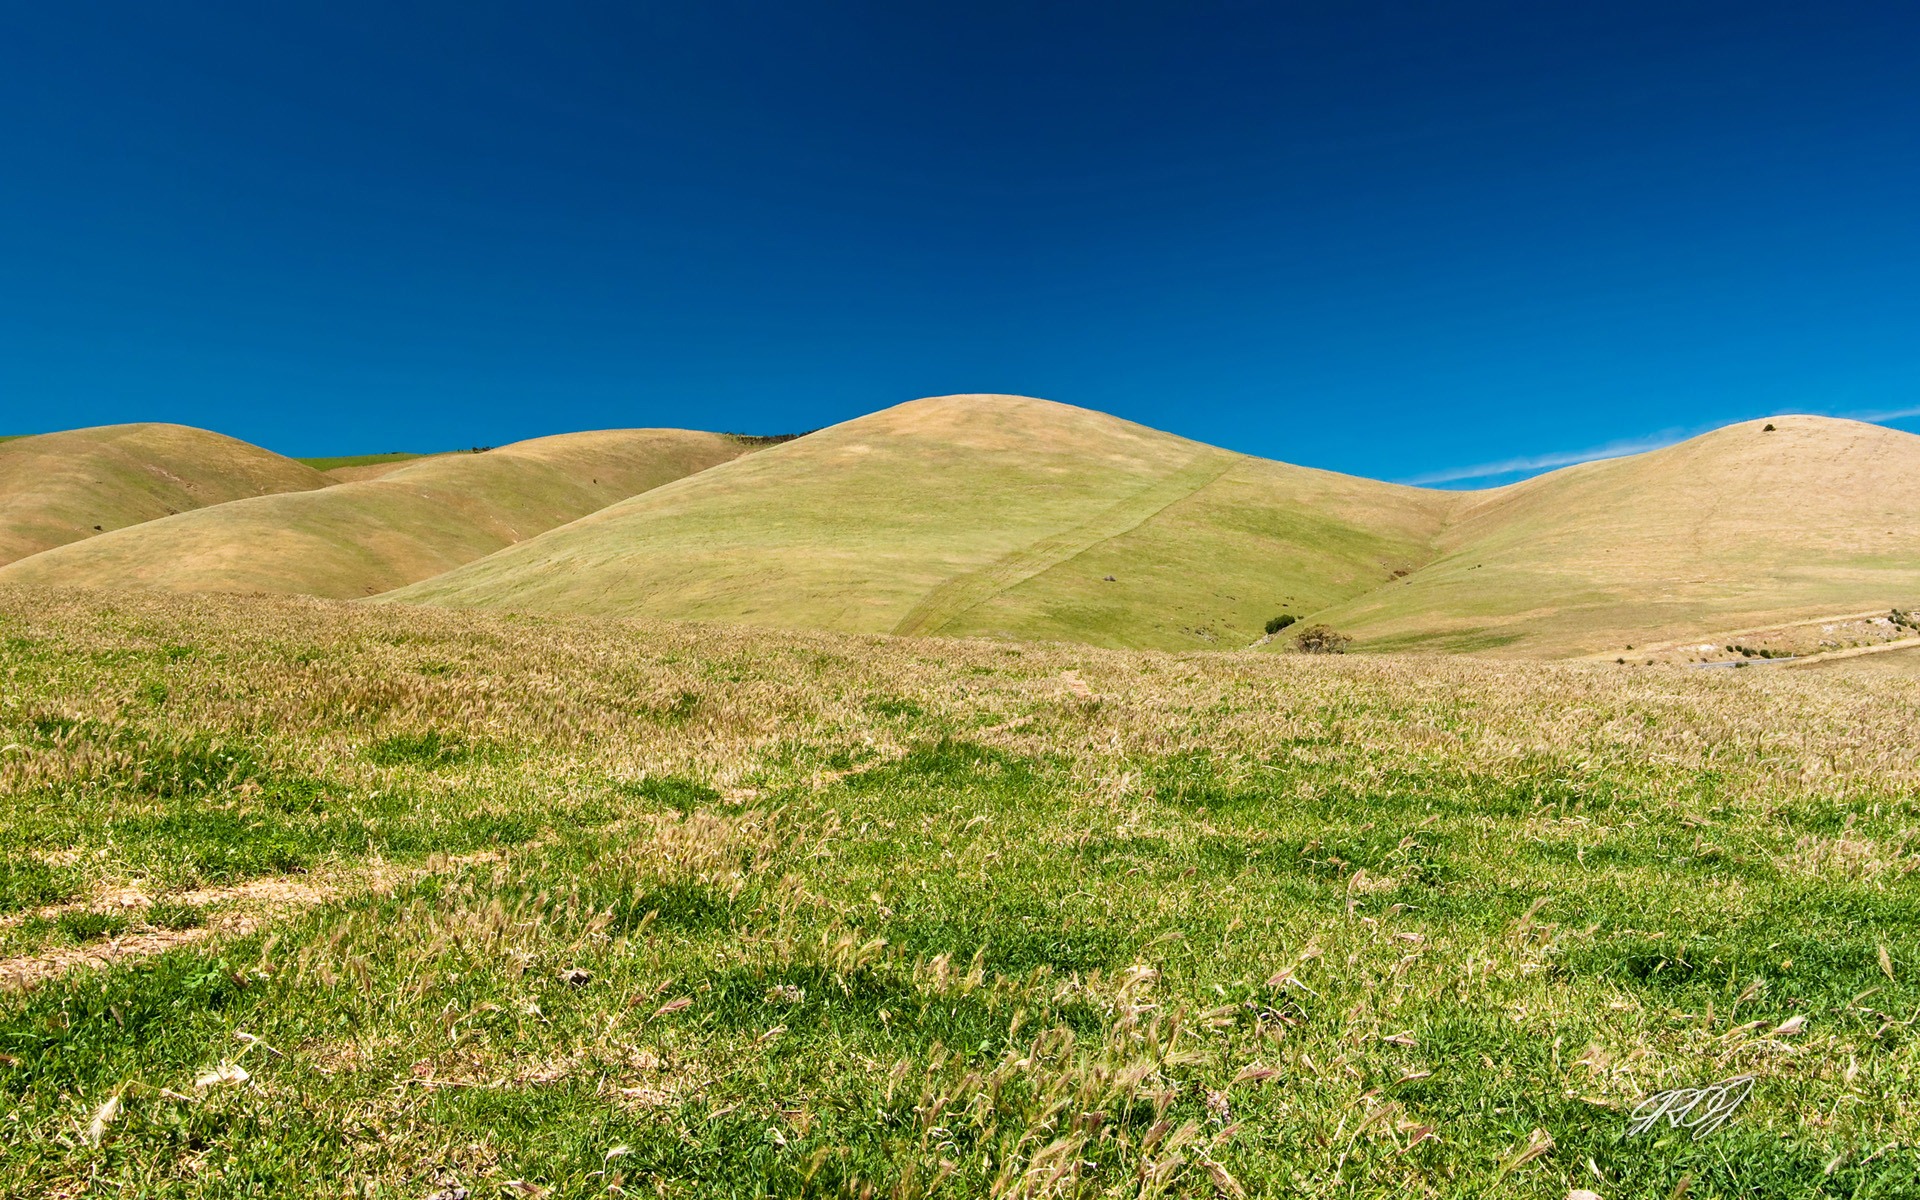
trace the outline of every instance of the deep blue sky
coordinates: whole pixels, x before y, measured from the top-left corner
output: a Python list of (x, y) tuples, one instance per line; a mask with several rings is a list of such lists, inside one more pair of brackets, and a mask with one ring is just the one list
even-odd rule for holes
[(154, 418), (205, 425), (293, 454), (448, 448), (582, 428), (661, 424), (770, 433), (818, 426), (927, 393), (1006, 390), (1080, 403), (1235, 449), (1378, 477), (1409, 479), (1633, 443), (1786, 410), (1870, 415), (1920, 430), (1920, 7), (1910, 3), (1223, 3), (416, 3), (0, 2), (0, 433)]

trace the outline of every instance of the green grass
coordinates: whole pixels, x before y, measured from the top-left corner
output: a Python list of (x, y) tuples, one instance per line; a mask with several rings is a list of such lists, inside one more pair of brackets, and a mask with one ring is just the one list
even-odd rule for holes
[[(1060, 1196), (1563, 1197), (1907, 1197), (1918, 1176), (1920, 788), (1904, 738), (1920, 696), (1906, 679), (1133, 653), (571, 622), (354, 606), (0, 592), (0, 744), (6, 862), (43, 864), (19, 887), (63, 911), (8, 927), (10, 954), (96, 953), (113, 933), (83, 898), (137, 883), (156, 902), (117, 930), (183, 928), (201, 940), (0, 996), (0, 1091), (11, 1115), (0, 1193), (421, 1196), (456, 1185), (477, 1195)], [(1711, 1140), (1625, 1136), (1625, 1112), (1642, 1094), (1748, 1071), (1760, 1077), (1751, 1101)], [(232, 925), (241, 883), (266, 878), (330, 890)], [(227, 1062), (249, 1078), (196, 1086)]]
[(157, 928), (179, 931), (200, 928), (205, 925), (206, 914), (203, 907), (179, 900), (164, 899), (151, 905), (146, 911), (145, 918), (148, 924)]
[(60, 933), (75, 943), (82, 943), (118, 935), (126, 930), (129, 922), (124, 915), (116, 913), (70, 910), (59, 915), (54, 924)]
[(342, 468), (379, 465), (404, 462), (425, 457), (421, 454), (409, 452), (389, 452), (385, 453), (338, 456), (304, 457), (295, 460), (320, 471), (329, 471)]
[(398, 592), (393, 600), (567, 614), (632, 615), (850, 631), (1062, 639), (1109, 646), (1177, 649), (1241, 647), (1256, 640), (1275, 610), (1336, 604), (1431, 556), (1430, 542), (1458, 497), (1252, 459), (1082, 409), (1019, 397), (961, 396), (914, 401), (754, 453)]

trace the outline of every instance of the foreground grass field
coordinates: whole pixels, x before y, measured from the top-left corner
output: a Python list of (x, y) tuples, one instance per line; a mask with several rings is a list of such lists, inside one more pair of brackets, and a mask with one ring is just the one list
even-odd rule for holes
[[(1307, 1196), (1910, 1197), (1920, 1190), (1915, 1020), (1920, 1008), (1920, 685), (1912, 677), (1256, 655), (1192, 656), (533, 618), (306, 601), (0, 590), (0, 926), (9, 990), (0, 996), (0, 1193), (21, 1195), (388, 1196)], [(1753, 1098), (1713, 1137), (1625, 1136), (1625, 1112), (1650, 1091), (1753, 1073)]]

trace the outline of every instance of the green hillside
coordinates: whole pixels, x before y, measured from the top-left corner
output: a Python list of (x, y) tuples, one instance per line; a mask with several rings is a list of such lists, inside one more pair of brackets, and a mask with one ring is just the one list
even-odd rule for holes
[(1088, 539), (1045, 569), (983, 599), (940, 626), (940, 632), (1075, 641), (1140, 648), (1203, 645), (1234, 649), (1260, 635), (1267, 619), (1285, 612), (1297, 615), (1336, 603), (1426, 561), (1447, 513), (1461, 502), (1453, 497), (1264, 460), (1215, 452), (1227, 468), (1135, 524)]
[(242, 498), (320, 488), (330, 480), (310, 467), (224, 435), (178, 425), (147, 423), (99, 427), (10, 439), (0, 446), (0, 564), (143, 522)]
[(1853, 421), (1803, 416), (1742, 423), (1654, 452), (1568, 468), (1471, 498), (1437, 542), (1442, 554), (1412, 575), (1313, 614), (1376, 649), (1484, 650), (1538, 656), (1624, 651), (1626, 646), (1699, 636), (1864, 609), (1885, 609), (1920, 599), (1920, 436)]
[(1526, 657), (1689, 658), (1735, 642), (1792, 655), (1889, 636), (1832, 625), (1920, 605), (1920, 437), (1858, 422), (1803, 416), (1740, 424), (1649, 454), (1584, 464), (1487, 492), (1447, 492), (1385, 484), (1231, 453), (1081, 408), (1015, 396), (964, 395), (922, 399), (774, 445), (714, 434), (661, 430), (562, 435), (481, 453), (324, 459), (328, 473), (210, 433), (173, 426), (129, 426), (26, 438), (0, 446), (0, 531), (18, 547), (0, 582), (279, 592), (560, 614), (622, 615), (856, 632), (1070, 641), (1138, 649), (1288, 649), (1290, 638), (1261, 639), (1265, 622), (1284, 613), (1351, 634), (1355, 651), (1477, 652)]
[(523, 442), (484, 453), (448, 455), (400, 465), (377, 479), (337, 484), (304, 493), (250, 499), (156, 521), (42, 554), (0, 570), (0, 580), (8, 583), (155, 587), (195, 591), (267, 591), (344, 598), (375, 594), (455, 567), (627, 497), (737, 456), (745, 447), (721, 435), (673, 430), (626, 430), (562, 435)]
[(463, 568), (391, 594), (386, 600), (569, 613), (626, 614), (850, 631), (1002, 635), (1160, 648), (1244, 645), (1259, 637), (1264, 619), (1287, 607), (1323, 606), (1368, 588), (1430, 557), (1429, 543), (1459, 498), (1246, 458), (1084, 409), (1014, 396), (952, 396), (916, 401), (821, 431), (627, 501)]
[(416, 460), (425, 456), (410, 452), (388, 452), (384, 453), (340, 456), (301, 457), (297, 460), (318, 470), (331, 473), (339, 470), (373, 466), (388, 466)]

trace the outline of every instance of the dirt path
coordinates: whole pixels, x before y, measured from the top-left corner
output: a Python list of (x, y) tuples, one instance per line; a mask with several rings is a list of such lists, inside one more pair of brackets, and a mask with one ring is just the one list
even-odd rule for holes
[(1853, 658), (1891, 651), (1920, 648), (1920, 637), (1911, 637), (1874, 645), (1848, 648), (1800, 657), (1790, 661), (1799, 667), (1824, 662)]
[[(1889, 610), (1884, 607), (1861, 612), (1825, 615), (1740, 629), (1698, 633), (1667, 641), (1645, 643), (1634, 652), (1639, 655), (1670, 653), (1683, 650), (1698, 643), (1724, 644), (1743, 637), (1824, 624), (1867, 619), (1886, 616)], [(1578, 662), (1610, 662), (1621, 653), (1615, 650), (1593, 652), (1568, 660)], [(1804, 663), (1844, 655), (1850, 651), (1835, 651), (1798, 657), (1791, 661)], [(1912, 644), (1912, 639), (1853, 649), (1863, 652)], [(1770, 660), (1783, 664), (1786, 660)]]

